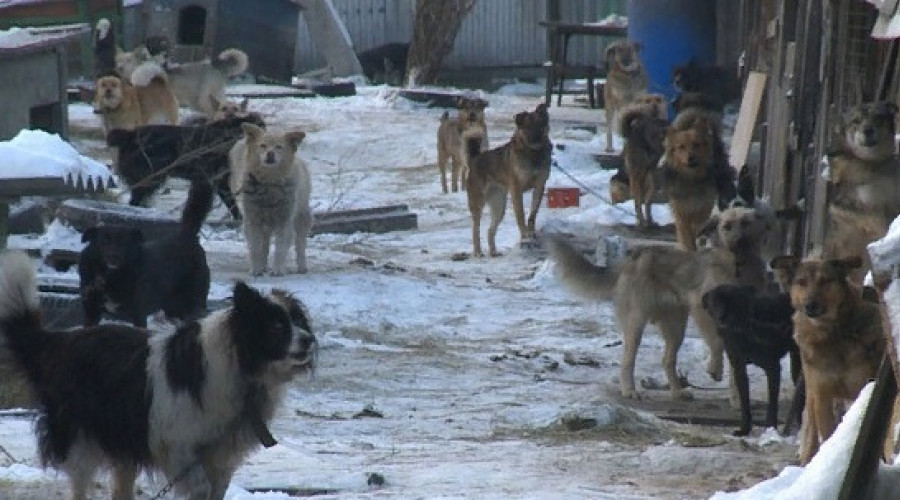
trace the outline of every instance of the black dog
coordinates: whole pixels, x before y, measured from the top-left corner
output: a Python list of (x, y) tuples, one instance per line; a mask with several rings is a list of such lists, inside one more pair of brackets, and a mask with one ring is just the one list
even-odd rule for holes
[(405, 74), (410, 43), (392, 42), (357, 53), (357, 57), (367, 79), (374, 83), (386, 83), (394, 85), (402, 85)]
[(116, 64), (115, 59), (117, 48), (115, 40), (115, 34), (112, 25), (107, 18), (100, 19), (95, 27), (93, 37), (93, 46), (95, 59), (94, 78), (99, 78), (103, 76), (116, 75)]
[(212, 206), (213, 191), (211, 185), (203, 179), (193, 180), (186, 202), (179, 229), (173, 234), (157, 240), (144, 241), (140, 229), (118, 226), (100, 226), (87, 229), (83, 234), (82, 241), (89, 243), (81, 252), (78, 265), (81, 298), (84, 311), (84, 323), (85, 327), (98, 325), (105, 310), (140, 327), (146, 327), (148, 315), (161, 310), (171, 319), (193, 320), (206, 314), (206, 302), (210, 284), (210, 273), (205, 253), (198, 240), (198, 233)]
[(261, 127), (266, 126), (257, 112), (238, 116), (229, 116), (200, 125), (149, 125), (130, 130), (111, 130), (107, 136), (107, 144), (117, 148), (116, 164), (119, 176), (131, 189), (130, 205), (139, 206), (170, 177), (190, 179), (202, 174), (214, 185), (219, 196), (235, 219), (239, 220), (241, 216), (229, 187), (229, 175), (228, 154), (231, 148), (243, 135), (242, 123), (252, 123)]
[(723, 337), (726, 354), (731, 365), (739, 395), (741, 408), (741, 426), (733, 435), (740, 436), (748, 435), (752, 427), (747, 370), (747, 364), (757, 365), (766, 372), (768, 383), (768, 404), (766, 418), (766, 426), (773, 427), (777, 426), (779, 392), (781, 379), (781, 358), (790, 353), (792, 377), (796, 385), (800, 370), (800, 361), (798, 348), (793, 338), (793, 311), (789, 294), (781, 292), (776, 293), (758, 292), (752, 287), (735, 285), (720, 285), (702, 296), (702, 305), (717, 323), (719, 334)]
[(722, 66), (708, 65), (701, 65), (692, 57), (688, 62), (673, 69), (673, 84), (678, 91), (686, 93), (697, 93), (703, 95), (707, 103), (714, 109), (721, 112), (725, 105), (738, 99), (741, 94), (741, 82), (735, 69), (729, 69)]

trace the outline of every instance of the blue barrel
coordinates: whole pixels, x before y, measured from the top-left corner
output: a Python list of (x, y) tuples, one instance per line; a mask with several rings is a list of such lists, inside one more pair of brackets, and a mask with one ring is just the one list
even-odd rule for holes
[(649, 80), (649, 91), (666, 95), (670, 99), (674, 97), (676, 91), (672, 84), (672, 71), (674, 67), (684, 64), (693, 56), (700, 64), (714, 64), (716, 55), (716, 19), (715, 0), (628, 0), (628, 38), (643, 44), (642, 58), (648, 72)]

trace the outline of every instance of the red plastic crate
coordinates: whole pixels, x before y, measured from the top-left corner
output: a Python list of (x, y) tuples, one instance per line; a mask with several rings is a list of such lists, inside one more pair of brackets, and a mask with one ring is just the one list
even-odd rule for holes
[(580, 192), (579, 188), (565, 187), (564, 188), (556, 187), (547, 189), (547, 204), (548, 208), (558, 208), (575, 207), (579, 206), (580, 198)]

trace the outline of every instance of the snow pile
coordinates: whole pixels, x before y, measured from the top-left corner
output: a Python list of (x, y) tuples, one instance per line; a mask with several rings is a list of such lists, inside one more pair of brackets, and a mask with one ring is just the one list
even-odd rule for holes
[(61, 178), (65, 182), (73, 186), (97, 189), (109, 186), (112, 182), (112, 176), (106, 165), (78, 153), (71, 145), (55, 134), (50, 134), (44, 131), (23, 129), (12, 140), (0, 142), (0, 156), (4, 161), (4, 167), (0, 175), (0, 179), (45, 178)]

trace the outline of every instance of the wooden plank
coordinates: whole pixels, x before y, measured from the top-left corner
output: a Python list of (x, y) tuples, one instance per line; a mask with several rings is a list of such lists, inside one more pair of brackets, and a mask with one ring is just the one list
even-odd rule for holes
[(767, 74), (753, 70), (748, 77), (747, 83), (741, 105), (735, 130), (733, 135), (729, 157), (731, 166), (738, 170), (745, 164), (751, 143), (756, 121), (766, 84)]

